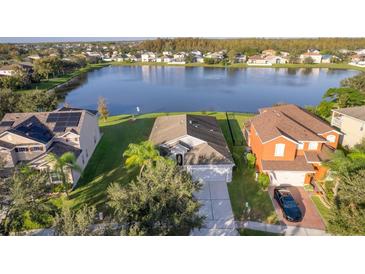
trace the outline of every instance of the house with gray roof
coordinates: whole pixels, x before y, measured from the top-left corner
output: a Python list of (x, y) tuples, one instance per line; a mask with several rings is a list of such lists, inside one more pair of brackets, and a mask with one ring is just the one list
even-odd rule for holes
[(183, 114), (182, 115), (164, 116), (156, 118), (149, 140), (155, 144), (159, 148), (161, 155), (169, 157), (173, 159), (188, 172), (192, 175), (193, 179), (197, 180), (223, 182), (231, 182), (232, 178), (232, 170), (234, 162), (225, 139), (216, 119), (210, 116)]
[[(98, 125), (98, 119), (96, 111), (84, 109), (63, 107), (51, 112), (17, 113), (7, 113), (0, 122), (0, 157), (4, 160), (6, 169), (14, 168), (18, 163), (25, 163), (39, 170), (49, 170), (51, 175), (51, 181), (56, 183), (60, 181), (52, 172), (52, 163), (50, 163), (48, 155), (53, 154), (59, 157), (67, 152), (72, 152), (75, 156), (78, 164), (82, 169), (85, 168), (94, 150), (100, 139), (100, 131)], [(76, 183), (80, 176), (80, 172), (70, 170), (69, 175), (69, 182)]]
[(360, 143), (365, 137), (365, 106), (356, 106), (358, 107), (353, 107), (337, 109), (333, 109), (332, 114), (331, 125), (339, 128), (343, 135), (340, 141), (343, 146), (353, 147), (355, 145)]

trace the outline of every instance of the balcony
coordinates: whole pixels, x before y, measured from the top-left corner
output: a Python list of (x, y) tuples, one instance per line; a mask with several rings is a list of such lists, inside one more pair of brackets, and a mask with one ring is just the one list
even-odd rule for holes
[(342, 121), (341, 118), (337, 117), (333, 117), (331, 123), (331, 125), (336, 127), (341, 128)]

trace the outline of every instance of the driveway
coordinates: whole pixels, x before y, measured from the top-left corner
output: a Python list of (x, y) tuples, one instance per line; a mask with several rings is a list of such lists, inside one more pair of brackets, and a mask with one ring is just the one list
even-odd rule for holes
[(203, 182), (203, 186), (201, 190), (195, 194), (195, 197), (201, 202), (202, 206), (200, 209), (200, 214), (206, 217), (204, 226), (201, 230), (195, 229), (191, 232), (191, 236), (235, 236), (239, 235), (235, 227), (235, 223), (233, 213), (231, 206), (227, 185), (225, 182)]
[(269, 187), (269, 194), (274, 206), (279, 219), (282, 224), (289, 226), (294, 226), (312, 229), (325, 230), (325, 225), (315, 206), (310, 198), (310, 194), (305, 191), (303, 187), (298, 187), (290, 186), (286, 188), (288, 188), (291, 193), (298, 204), (304, 216), (302, 221), (297, 223), (287, 221), (283, 216), (282, 210), (277, 202), (273, 197), (274, 187)]

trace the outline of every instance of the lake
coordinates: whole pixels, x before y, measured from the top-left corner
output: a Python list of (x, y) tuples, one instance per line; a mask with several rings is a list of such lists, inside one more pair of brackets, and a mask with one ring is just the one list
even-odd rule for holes
[(331, 87), (338, 87), (342, 79), (353, 76), (359, 72), (348, 70), (322, 69), (249, 68), (227, 68), (181, 67), (157, 66), (109, 66), (83, 75), (72, 85), (62, 92), (63, 96), (60, 104), (66, 102), (72, 106), (77, 107), (96, 109), (98, 99), (101, 95), (106, 98), (111, 115), (122, 113), (135, 113), (138, 105), (142, 113), (151, 112), (192, 111), (223, 111), (256, 112), (258, 108), (272, 105), (276, 103), (294, 103), (302, 106), (318, 104), (326, 90)]

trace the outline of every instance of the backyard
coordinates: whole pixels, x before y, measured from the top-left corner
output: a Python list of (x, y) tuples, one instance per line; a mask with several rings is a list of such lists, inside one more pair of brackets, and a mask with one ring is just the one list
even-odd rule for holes
[[(171, 115), (177, 113), (158, 113), (154, 114), (143, 114), (137, 117), (133, 122), (130, 115), (122, 115), (110, 117), (105, 121), (100, 120), (100, 126), (103, 136), (87, 166), (78, 184), (78, 187), (71, 193), (69, 203), (75, 207), (79, 207), (84, 204), (94, 205), (101, 209), (105, 206), (107, 188), (113, 182), (118, 182), (122, 184), (127, 184), (137, 175), (123, 167), (123, 160), (122, 155), (129, 143), (137, 143), (148, 139), (155, 117), (162, 115)], [(270, 199), (267, 192), (260, 189), (257, 183), (254, 179), (254, 170), (249, 169), (244, 165), (243, 154), (245, 142), (241, 130), (243, 123), (253, 115), (249, 114), (237, 113), (230, 113), (226, 116), (225, 112), (195, 112), (194, 114), (212, 115), (216, 117), (233, 155), (236, 165), (233, 174), (233, 180), (228, 186), (232, 206), (235, 217), (238, 221), (248, 217), (252, 219), (270, 222), (274, 222), (276, 216)], [(250, 213), (245, 212), (245, 205), (247, 201), (251, 209)], [(229, 124), (231, 129), (232, 134), (230, 133)]]

